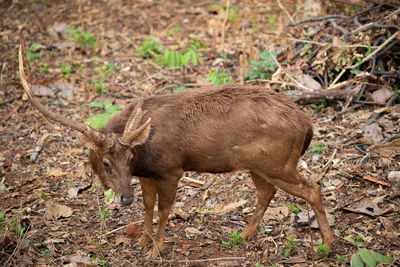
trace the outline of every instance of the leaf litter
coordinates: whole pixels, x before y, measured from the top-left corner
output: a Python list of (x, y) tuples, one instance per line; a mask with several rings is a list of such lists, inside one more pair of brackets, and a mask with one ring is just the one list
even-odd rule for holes
[[(354, 251), (352, 246), (342, 241), (344, 237), (356, 233), (366, 237), (365, 247), (370, 251), (389, 252), (394, 258), (399, 259), (399, 168), (400, 152), (398, 84), (398, 6), (394, 1), (381, 6), (369, 1), (356, 2), (364, 9), (352, 5), (325, 3), (332, 13), (347, 15), (332, 20), (324, 19), (323, 5), (313, 11), (314, 16), (323, 20), (312, 21), (307, 12), (308, 5), (298, 5), (299, 11), (288, 1), (279, 1), (286, 10), (275, 3), (232, 1), (228, 18), (224, 25), (225, 5), (214, 11), (209, 9), (209, 2), (177, 1), (123, 3), (83, 2), (83, 22), (78, 19), (79, 11), (75, 2), (62, 3), (33, 1), (23, 6), (11, 1), (0, 5), (3, 16), (0, 44), (2, 63), (0, 102), (0, 147), (0, 205), (7, 221), (19, 222), (24, 235), (20, 238), (8, 223), (0, 237), (1, 264), (70, 265), (75, 266), (80, 264), (139, 265), (150, 264), (144, 257), (147, 250), (136, 242), (140, 234), (144, 211), (139, 184), (133, 183), (135, 201), (130, 209), (105, 204), (105, 195), (85, 163), (87, 155), (72, 131), (45, 121), (25, 100), (15, 72), (17, 62), (13, 56), (16, 52), (18, 20), (28, 25), (25, 36), (33, 54), (31, 82), (37, 85), (40, 101), (56, 111), (82, 121), (99, 112), (97, 108), (87, 107), (87, 103), (108, 101), (123, 106), (146, 89), (153, 94), (169, 93), (211, 83), (206, 79), (212, 69), (226, 73), (231, 82), (257, 84), (284, 92), (293, 97), (313, 119), (317, 130), (310, 146), (317, 148), (304, 154), (301, 171), (307, 177), (320, 179), (326, 208), (334, 222), (333, 227), (338, 244), (328, 258), (320, 262), (333, 266), (340, 264), (335, 254), (350, 258)], [(311, 264), (307, 204), (279, 190), (266, 213), (256, 237), (231, 250), (223, 248), (221, 244), (234, 231), (243, 231), (257, 203), (254, 186), (247, 173), (217, 175), (186, 173), (189, 182), (181, 181), (178, 189), (175, 211), (168, 223), (166, 249), (161, 255), (165, 262), (151, 261), (151, 265), (253, 265), (257, 264), (285, 266), (297, 263)], [(147, 36), (152, 36), (164, 47), (177, 50), (192, 38), (207, 44), (199, 52), (201, 59), (197, 66), (187, 66), (184, 71), (163, 68), (157, 61), (142, 58), (136, 51)], [(271, 79), (246, 80), (244, 76), (251, 73), (250, 62), (267, 50), (275, 52), (279, 65)], [(69, 39), (64, 31), (76, 24), (83, 32), (96, 34), (100, 41), (93, 50)], [(288, 237), (294, 236), (300, 240), (296, 245), (301, 252), (302, 257), (285, 258), (282, 254)], [(118, 71), (107, 77), (103, 84), (93, 82), (93, 78), (102, 79), (96, 68), (107, 62), (113, 63)], [(288, 207), (289, 202), (298, 205), (302, 211), (294, 215)], [(319, 232), (312, 230), (315, 249), (320, 241)], [(70, 64), (71, 75), (67, 79), (68, 69), (60, 70)], [(317, 226), (311, 212), (312, 228)], [(99, 88), (109, 88), (102, 93), (98, 95)], [(49, 29), (50, 36), (40, 29)], [(319, 1), (313, 1), (315, 7), (319, 7)], [(293, 15), (294, 22), (285, 14)], [(220, 32), (225, 25), (225, 36)]]

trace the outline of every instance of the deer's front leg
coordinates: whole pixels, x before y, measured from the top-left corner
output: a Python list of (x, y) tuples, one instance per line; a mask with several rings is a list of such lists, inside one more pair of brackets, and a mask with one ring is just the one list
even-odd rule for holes
[(142, 191), (144, 204), (145, 208), (144, 223), (144, 228), (142, 233), (138, 241), (140, 245), (145, 246), (149, 244), (152, 238), (153, 228), (152, 224), (153, 218), (153, 213), (156, 200), (157, 187), (156, 182), (153, 178), (139, 178), (140, 183)]
[(175, 199), (178, 182), (180, 176), (173, 176), (163, 179), (157, 180), (158, 203), (159, 211), (159, 224), (156, 237), (153, 246), (149, 252), (148, 251), (148, 256), (153, 258), (159, 256), (161, 251), (164, 246), (165, 235), (168, 218), (174, 199)]

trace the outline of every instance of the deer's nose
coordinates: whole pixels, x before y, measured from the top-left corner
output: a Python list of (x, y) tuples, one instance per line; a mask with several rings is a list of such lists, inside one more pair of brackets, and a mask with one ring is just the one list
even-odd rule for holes
[(120, 201), (121, 205), (126, 206), (130, 205), (133, 201), (133, 196), (131, 195), (127, 196), (121, 196), (121, 197)]

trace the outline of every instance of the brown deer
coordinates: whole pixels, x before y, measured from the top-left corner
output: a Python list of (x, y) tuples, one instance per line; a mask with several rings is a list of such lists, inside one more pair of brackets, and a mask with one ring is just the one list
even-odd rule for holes
[(313, 134), (312, 120), (285, 95), (260, 87), (228, 85), (217, 87), (206, 87), (175, 94), (143, 97), (132, 101), (121, 113), (114, 115), (102, 129), (98, 131), (85, 124), (68, 119), (52, 112), (40, 104), (33, 94), (26, 80), (20, 46), (19, 55), (19, 69), (21, 82), (25, 91), (32, 103), (44, 116), (82, 133), (82, 142), (90, 147), (89, 160), (92, 167), (105, 189), (113, 188), (121, 205), (130, 205), (133, 200), (130, 184), (131, 176), (139, 176), (145, 207), (144, 230), (138, 242), (144, 246), (152, 240), (152, 219), (157, 194), (159, 210), (159, 226), (152, 248), (148, 254), (152, 257), (159, 255), (159, 251), (163, 248), (167, 221), (176, 193), (178, 182), (184, 171), (192, 171), (216, 173), (229, 172), (237, 170), (249, 170), (257, 191), (258, 203), (249, 223), (241, 235), (245, 239), (254, 236), (266, 210), (278, 187), (291, 194), (307, 201), (315, 212), (323, 238), (329, 249), (334, 238), (326, 217), (319, 185), (313, 181), (305, 179), (297, 170), (298, 161), (310, 144)]

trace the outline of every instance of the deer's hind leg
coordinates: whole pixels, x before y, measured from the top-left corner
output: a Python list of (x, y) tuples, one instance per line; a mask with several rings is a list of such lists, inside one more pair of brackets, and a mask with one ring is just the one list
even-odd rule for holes
[(321, 196), (320, 186), (314, 181), (305, 179), (295, 168), (290, 171), (283, 170), (279, 175), (276, 175), (272, 178), (265, 176), (263, 176), (266, 180), (290, 194), (299, 197), (303, 199), (310, 204), (316, 215), (319, 226), (322, 236), (323, 242), (327, 244), (328, 250), (329, 250), (334, 239), (333, 234), (328, 222), (323, 204), (322, 195)]
[(270, 202), (276, 192), (276, 187), (262, 177), (251, 171), (251, 176), (256, 188), (257, 194), (257, 204), (256, 209), (253, 214), (249, 223), (245, 229), (241, 234), (241, 238), (247, 239), (253, 237), (257, 233), (257, 229)]

